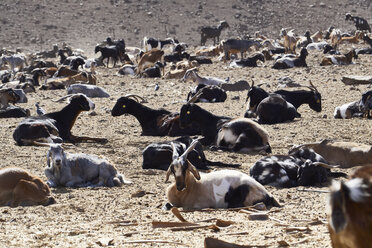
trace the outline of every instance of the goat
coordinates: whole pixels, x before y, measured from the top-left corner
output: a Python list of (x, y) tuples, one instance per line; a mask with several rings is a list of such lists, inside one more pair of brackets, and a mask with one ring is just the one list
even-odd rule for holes
[(334, 182), (331, 188), (328, 205), (328, 228), (333, 248), (366, 248), (371, 246), (372, 238), (372, 218), (371, 214), (372, 198), (372, 165), (368, 165), (359, 168), (352, 174), (347, 182)]
[(340, 165), (341, 168), (347, 168), (355, 166), (360, 166), (364, 165), (371, 164), (372, 158), (372, 147), (369, 145), (351, 142), (342, 142), (330, 140), (322, 140), (324, 141), (295, 146), (289, 151), (291, 152), (295, 151), (303, 147), (312, 148), (316, 153), (320, 154), (323, 158), (331, 164), (335, 164)]
[(365, 92), (362, 95), (362, 99), (360, 101), (360, 108), (363, 114), (363, 116), (366, 116), (367, 118), (371, 118), (372, 102), (372, 90)]
[(102, 98), (106, 98), (110, 97), (110, 95), (106, 90), (101, 87), (93, 85), (79, 84), (72, 84), (74, 85), (70, 85), (67, 89), (67, 94), (74, 94), (81, 93), (87, 96), (92, 98), (97, 97)]
[(342, 54), (338, 51), (340, 50), (338, 50), (331, 46), (331, 45), (328, 44), (324, 46), (323, 50), (323, 54), (337, 55), (341, 55)]
[(284, 47), (287, 53), (288, 52), (295, 53), (296, 45), (296, 43), (297, 41), (293, 32), (293, 30), (288, 31), (284, 28), (281, 29), (281, 34), (280, 34), (284, 39)]
[(146, 66), (152, 65), (156, 63), (154, 62), (161, 61), (163, 54), (164, 56), (164, 51), (157, 49), (153, 49), (149, 51), (144, 53), (140, 59), (137, 66), (137, 74), (140, 74)]
[(299, 38), (296, 43), (296, 47), (298, 48), (307, 47), (307, 45), (313, 42), (312, 37), (311, 39), (310, 31), (307, 30), (304, 35), (304, 37)]
[(1, 65), (1, 64), (5, 63), (9, 64), (11, 69), (14, 74), (16, 73), (15, 69), (17, 69), (17, 71), (21, 71), (23, 69), (24, 65), (28, 65), (26, 60), (24, 56), (19, 54), (13, 54), (15, 55), (10, 55), (8, 56), (4, 55), (0, 57), (0, 67)]
[(217, 56), (223, 51), (222, 45), (216, 45), (218, 46), (213, 46), (205, 48), (198, 50), (195, 52), (196, 56), (206, 56), (210, 57)]
[(323, 50), (325, 46), (330, 45), (325, 41), (322, 41), (318, 42), (313, 42), (307, 45), (306, 48), (308, 51), (317, 50)]
[(214, 44), (212, 45), (216, 45), (216, 40), (217, 38), (217, 43), (219, 43), (219, 41), (221, 33), (222, 30), (229, 27), (229, 24), (225, 21), (221, 21), (217, 27), (207, 26), (205, 26), (200, 29), (201, 33), (201, 46), (205, 45), (207, 39), (213, 39)]
[(143, 47), (145, 51), (145, 52), (155, 49), (161, 50), (165, 45), (169, 45), (172, 44), (174, 45), (179, 43), (178, 40), (172, 38), (168, 38), (164, 40), (159, 40), (152, 38), (144, 37), (143, 43)]
[(158, 61), (159, 62), (156, 62), (154, 66), (150, 67), (149, 67), (145, 69), (141, 72), (141, 77), (152, 78), (160, 78), (165, 65), (162, 63)]
[(13, 207), (28, 205), (42, 205), (46, 206), (55, 203), (55, 199), (50, 195), (50, 190), (47, 184), (46, 184), (39, 178), (33, 175), (22, 168), (17, 168), (7, 167), (0, 169), (0, 205), (9, 205)]
[(13, 89), (9, 88), (3, 88), (5, 89), (0, 89), (0, 109), (4, 109), (8, 107), (9, 105), (9, 103), (15, 104), (16, 102), (20, 100), (20, 98)]
[(19, 100), (15, 102), (18, 103), (26, 103), (28, 102), (28, 98), (27, 98), (26, 94), (23, 89), (13, 89), (15, 93), (19, 96)]
[(126, 183), (130, 183), (129, 181), (125, 181), (123, 175), (119, 174), (115, 166), (105, 159), (92, 155), (82, 153), (78, 154), (65, 152), (60, 144), (51, 144), (47, 154), (47, 166), (45, 169), (45, 175), (48, 179), (47, 184), (51, 187), (65, 186), (66, 187), (78, 187), (91, 186), (95, 187), (108, 186), (106, 187), (120, 186)]
[(229, 39), (223, 42), (222, 41), (222, 45), (224, 53), (224, 59), (225, 61), (229, 59), (230, 57), (230, 53), (236, 53), (240, 52), (242, 60), (244, 57), (244, 53), (248, 51), (251, 47), (255, 47), (257, 49), (261, 47), (262, 46), (259, 41), (253, 40), (245, 40), (233, 39)]
[(330, 33), (329, 37), (331, 41), (331, 45), (334, 47), (337, 47), (337, 45), (342, 36), (341, 35), (341, 30), (339, 29), (334, 29), (334, 27)]
[[(150, 144), (144, 149), (142, 153), (143, 158), (142, 169), (154, 169), (167, 170), (172, 161), (172, 147), (171, 143), (173, 143), (177, 150), (178, 154), (182, 154), (190, 145), (193, 140), (188, 136), (183, 136), (171, 142), (155, 143)], [(196, 168), (204, 170), (208, 169), (208, 164), (202, 147), (199, 142), (194, 148), (188, 155), (187, 158)]]
[(230, 117), (217, 116), (203, 109), (197, 105), (189, 102), (181, 107), (180, 116), (180, 124), (182, 128), (192, 124), (196, 124), (200, 127), (203, 138), (200, 142), (204, 145), (212, 146), (212, 148), (235, 152), (248, 153), (254, 151), (260, 151), (271, 152), (271, 148), (269, 144), (269, 136), (266, 130), (258, 124), (246, 118), (231, 119)]
[(95, 49), (95, 53), (101, 52), (102, 62), (103, 64), (103, 61), (106, 57), (107, 59), (107, 63), (106, 67), (108, 68), (110, 58), (114, 59), (113, 60), (113, 66), (114, 68), (119, 58), (119, 51), (117, 47), (115, 46), (110, 46), (106, 47), (102, 46), (96, 46)]
[(349, 119), (355, 117), (362, 117), (363, 115), (363, 114), (360, 107), (360, 100), (356, 101), (344, 104), (335, 108), (334, 114), (333, 114), (335, 119)]
[(372, 39), (367, 35), (369, 34), (364, 34), (363, 39), (366, 43), (370, 45), (371, 49), (372, 47)]
[(234, 60), (234, 61), (230, 63), (230, 67), (257, 67), (257, 61), (260, 60), (263, 62), (265, 61), (265, 58), (263, 54), (262, 53), (258, 53), (254, 55), (250, 57), (249, 57), (246, 59)]
[(0, 109), (0, 118), (19, 118), (26, 117), (30, 116), (30, 111), (29, 109), (25, 109), (15, 106), (10, 106), (5, 109)]
[(93, 102), (89, 98), (82, 94), (74, 94), (76, 95), (62, 97), (62, 99), (69, 98), (69, 104), (59, 111), (46, 114), (42, 116), (35, 116), (29, 117), (19, 123), (12, 135), (18, 146), (27, 145), (39, 145), (38, 142), (54, 143), (69, 142), (78, 142), (89, 141), (105, 143), (108, 140), (100, 138), (94, 138), (82, 136), (76, 136), (72, 135), (71, 130), (79, 114), (83, 111), (93, 110), (95, 106)]
[(320, 64), (321, 66), (332, 65), (347, 65), (352, 63), (352, 58), (357, 59), (358, 57), (355, 51), (355, 49), (353, 49), (346, 54), (338, 55), (327, 56), (323, 58)]
[(310, 37), (312, 41), (313, 42), (317, 42), (323, 38), (323, 33), (321, 30), (316, 32)]
[(226, 91), (221, 88), (218, 86), (214, 85), (210, 85), (198, 84), (197, 86), (188, 93), (187, 100), (188, 101), (193, 97), (198, 94), (199, 95), (196, 100), (195, 102), (223, 102), (226, 100), (227, 96)]
[(284, 99), (281, 95), (277, 94), (271, 94), (265, 98), (258, 104), (256, 113), (258, 117), (258, 123), (263, 124), (273, 124), (280, 123), (293, 120), (296, 117), (302, 117), (297, 111), (295, 107)]
[(126, 64), (122, 66), (119, 70), (117, 74), (120, 75), (130, 75), (134, 76), (136, 73), (137, 67), (136, 65)]
[(131, 99), (132, 98), (138, 97), (134, 95), (127, 95), (119, 98), (113, 108), (112, 107), (111, 115), (115, 117), (120, 116), (124, 114), (129, 114), (134, 116), (139, 122), (141, 126), (142, 130), (141, 135), (148, 136), (171, 136), (194, 135), (199, 134), (200, 130), (196, 126), (189, 128), (184, 129), (180, 127), (179, 122), (179, 113), (175, 112), (172, 113), (164, 109), (160, 109), (156, 110), (145, 106), (135, 100)]
[(277, 69), (284, 69), (296, 67), (307, 67), (306, 58), (308, 54), (308, 53), (306, 48), (302, 48), (300, 52), (300, 56), (293, 58), (286, 57), (276, 60), (272, 68)]
[(363, 31), (367, 31), (371, 33), (371, 28), (368, 23), (365, 19), (357, 16), (353, 16), (349, 13), (348, 12), (345, 16), (345, 20), (348, 21), (353, 21), (355, 25), (357, 30)]
[(305, 147), (293, 152), (288, 155), (279, 155), (267, 156), (260, 159), (250, 168), (250, 175), (256, 180), (263, 185), (271, 185), (277, 187), (284, 187), (311, 186), (326, 182), (328, 177), (345, 176), (343, 173), (331, 173), (329, 169), (337, 167), (329, 165), (327, 161), (321, 156), (312, 150)]
[(182, 81), (186, 81), (190, 78), (195, 82), (199, 83), (197, 84), (211, 85), (215, 85), (220, 86), (224, 83), (226, 83), (226, 81), (218, 78), (212, 77), (203, 77), (197, 74), (196, 69), (197, 68), (193, 68), (188, 70), (187, 70), (182, 79)]
[(46, 81), (40, 88), (42, 90), (50, 90), (63, 89), (71, 85), (71, 84), (75, 84), (79, 82), (86, 82), (90, 84), (95, 85), (96, 83), (96, 77), (93, 75), (89, 73), (83, 72), (81, 72), (73, 76), (67, 76), (69, 77), (51, 79)]
[(362, 40), (364, 35), (364, 33), (358, 30), (355, 33), (355, 35), (351, 37), (341, 37), (341, 38), (338, 42), (338, 44), (343, 44), (347, 43), (358, 44), (360, 39), (361, 40)]
[(168, 200), (173, 206), (188, 209), (219, 208), (231, 208), (251, 206), (262, 201), (268, 207), (280, 207), (280, 205), (270, 193), (260, 184), (248, 175), (238, 171), (232, 170), (225, 170), (217, 171), (205, 174), (200, 174), (195, 167), (187, 158), (188, 155), (199, 142), (195, 139), (181, 156), (178, 154), (177, 149), (173, 143), (171, 143), (173, 148), (172, 162), (166, 174), (166, 183), (172, 173), (175, 178), (175, 182), (168, 187), (166, 192)]

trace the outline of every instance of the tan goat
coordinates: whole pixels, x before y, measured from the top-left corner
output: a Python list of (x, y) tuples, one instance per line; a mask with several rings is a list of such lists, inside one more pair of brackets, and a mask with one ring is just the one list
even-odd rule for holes
[(140, 59), (138, 63), (137, 70), (137, 74), (140, 74), (146, 67), (151, 66), (156, 62), (161, 60), (163, 55), (164, 55), (164, 51), (157, 49), (153, 49), (149, 51), (144, 53)]
[(20, 168), (2, 168), (0, 171), (0, 205), (6, 205), (10, 204), (11, 207), (15, 207), (19, 205), (49, 205), (55, 203), (54, 198), (50, 196), (50, 190), (48, 186), (39, 178), (35, 176)]
[(338, 44), (345, 44), (347, 43), (358, 44), (360, 40), (363, 40), (364, 33), (359, 30), (358, 29), (355, 33), (355, 35), (351, 37), (341, 37), (339, 41), (338, 40)]
[(0, 89), (0, 109), (4, 109), (8, 107), (9, 105), (9, 103), (15, 104), (19, 99), (19, 96), (15, 93), (13, 89), (9, 88), (4, 88), (6, 89)]
[(281, 31), (281, 35), (284, 39), (284, 43), (283, 44), (287, 52), (295, 53), (297, 39), (295, 37), (295, 33), (294, 35), (293, 30), (288, 31), (284, 28), (282, 28)]
[(73, 84), (80, 82), (85, 82), (94, 85), (96, 85), (96, 77), (93, 75), (89, 73), (83, 72), (81, 72), (73, 76), (70, 76), (62, 78), (51, 79), (47, 81), (39, 88), (43, 90), (59, 89), (63, 89)]

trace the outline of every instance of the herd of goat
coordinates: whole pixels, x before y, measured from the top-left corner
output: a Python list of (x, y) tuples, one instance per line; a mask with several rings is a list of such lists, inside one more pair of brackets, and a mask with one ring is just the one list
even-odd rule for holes
[[(368, 145), (330, 140), (293, 147), (287, 155), (269, 155), (272, 151), (269, 135), (264, 125), (288, 122), (301, 117), (298, 108), (304, 103), (317, 112), (322, 112), (322, 96), (312, 82), (301, 90), (280, 90), (269, 92), (252, 82), (241, 81), (235, 84), (226, 79), (200, 75), (197, 68), (201, 65), (230, 60), (230, 67), (257, 67), (269, 60), (274, 60), (272, 69), (284, 69), (295, 67), (307, 67), (306, 57), (315, 50), (323, 51), (324, 57), (319, 62), (320, 66), (350, 64), (361, 54), (372, 54), (372, 40), (368, 31), (358, 30), (353, 34), (346, 34), (333, 27), (312, 35), (308, 30), (303, 37), (296, 36), (292, 30), (281, 29), (282, 42), (267, 38), (257, 32), (253, 38), (220, 40), (221, 32), (230, 25), (224, 20), (218, 26), (201, 28), (201, 48), (191, 55), (186, 44), (174, 39), (159, 40), (145, 37), (142, 48), (127, 47), (123, 39), (115, 40), (109, 38), (95, 47), (94, 52), (102, 55), (96, 59), (88, 59), (81, 50), (63, 44), (61, 50), (55, 45), (52, 50), (26, 55), (5, 50), (1, 51), (0, 70), (0, 118), (23, 118), (12, 133), (17, 146), (49, 146), (45, 171), (46, 182), (22, 169), (9, 167), (0, 169), (0, 204), (13, 206), (35, 204), (49, 205), (56, 202), (48, 187), (79, 187), (118, 186), (131, 183), (107, 160), (94, 155), (69, 153), (64, 151), (64, 143), (94, 142), (107, 144), (107, 138), (76, 136), (70, 132), (80, 112), (93, 110), (96, 106), (90, 98), (111, 96), (104, 88), (97, 86), (96, 66), (121, 65), (117, 75), (131, 75), (137, 77), (161, 77), (168, 79), (192, 80), (198, 84), (188, 94), (187, 99), (178, 112), (151, 108), (145, 105), (147, 101), (141, 96), (130, 94), (120, 97), (110, 112), (112, 116), (133, 115), (138, 121), (142, 129), (141, 135), (179, 137), (174, 140), (150, 144), (143, 151), (143, 169), (158, 169), (166, 171), (166, 182), (172, 174), (176, 181), (167, 188), (166, 195), (171, 205), (190, 209), (213, 208), (229, 208), (250, 206), (262, 201), (267, 207), (280, 207), (278, 201), (263, 186), (292, 187), (318, 185), (336, 177), (348, 177), (343, 172), (331, 172), (331, 168), (361, 166), (350, 177), (348, 181), (334, 183), (330, 197), (329, 228), (333, 247), (367, 247), (372, 240), (371, 206), (372, 202), (372, 148)], [(265, 155), (252, 166), (248, 175), (237, 170), (226, 169), (208, 173), (198, 173), (214, 165), (222, 167), (235, 166), (209, 161), (202, 149), (218, 150), (243, 153), (264, 153)], [(202, 108), (198, 102), (224, 102), (227, 98), (227, 92), (232, 90), (247, 90), (248, 105), (243, 118), (216, 115)], [(36, 115), (31, 116), (31, 111), (14, 105), (27, 102), (27, 93), (39, 90), (67, 89), (67, 95), (56, 101), (69, 100), (61, 110), (49, 113), (36, 104)], [(363, 93), (359, 100), (336, 107), (333, 118), (371, 118), (372, 104), (372, 90)], [(370, 48), (352, 49), (343, 55), (339, 50), (341, 45), (360, 42), (368, 44)], [(208, 39), (213, 39), (214, 46), (204, 47)], [(248, 52), (253, 55), (245, 57)], [(297, 56), (296, 49), (300, 50)]]

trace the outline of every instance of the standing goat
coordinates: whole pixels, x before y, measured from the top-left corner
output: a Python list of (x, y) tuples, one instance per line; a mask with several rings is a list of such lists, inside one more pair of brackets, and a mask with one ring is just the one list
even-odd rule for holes
[(268, 191), (259, 183), (249, 176), (241, 172), (232, 170), (223, 170), (200, 175), (196, 168), (187, 159), (188, 153), (191, 152), (198, 143), (195, 139), (184, 153), (180, 157), (174, 144), (172, 142), (173, 151), (172, 162), (166, 174), (166, 183), (172, 173), (175, 178), (175, 183), (171, 184), (167, 189), (167, 197), (169, 201), (173, 206), (188, 209), (219, 208), (231, 208), (251, 206), (262, 201), (268, 207), (274, 206), (279, 207), (280, 205)]
[(217, 27), (206, 26), (201, 28), (201, 43), (202, 47), (206, 43), (207, 39), (213, 39), (214, 44), (212, 45), (216, 45), (216, 37), (217, 39), (217, 43), (219, 43), (221, 31), (224, 29), (229, 27), (229, 24), (225, 21), (221, 21)]
[(93, 155), (83, 154), (66, 153), (60, 144), (51, 144), (47, 156), (47, 166), (45, 169), (45, 174), (48, 180), (47, 184), (52, 187), (62, 186), (71, 187), (77, 187), (92, 186), (96, 187), (105, 186), (109, 187), (120, 186), (125, 183), (130, 183), (129, 181), (125, 181), (123, 175), (119, 174), (116, 168), (106, 160)]
[(328, 227), (333, 248), (366, 248), (371, 247), (372, 241), (372, 168), (371, 164), (359, 168), (352, 174), (349, 181), (345, 182), (336, 182), (332, 185), (328, 207), (329, 210)]

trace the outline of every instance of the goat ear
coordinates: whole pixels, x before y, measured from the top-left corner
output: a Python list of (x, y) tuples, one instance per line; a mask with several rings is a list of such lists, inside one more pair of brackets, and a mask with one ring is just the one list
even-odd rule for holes
[(172, 172), (172, 165), (170, 165), (167, 171), (166, 176), (165, 183), (168, 182), (170, 175)]
[(188, 168), (190, 171), (194, 176), (197, 180), (200, 180), (201, 179), (200, 175), (198, 171), (195, 167), (196, 166), (193, 166), (187, 159), (188, 167)]

